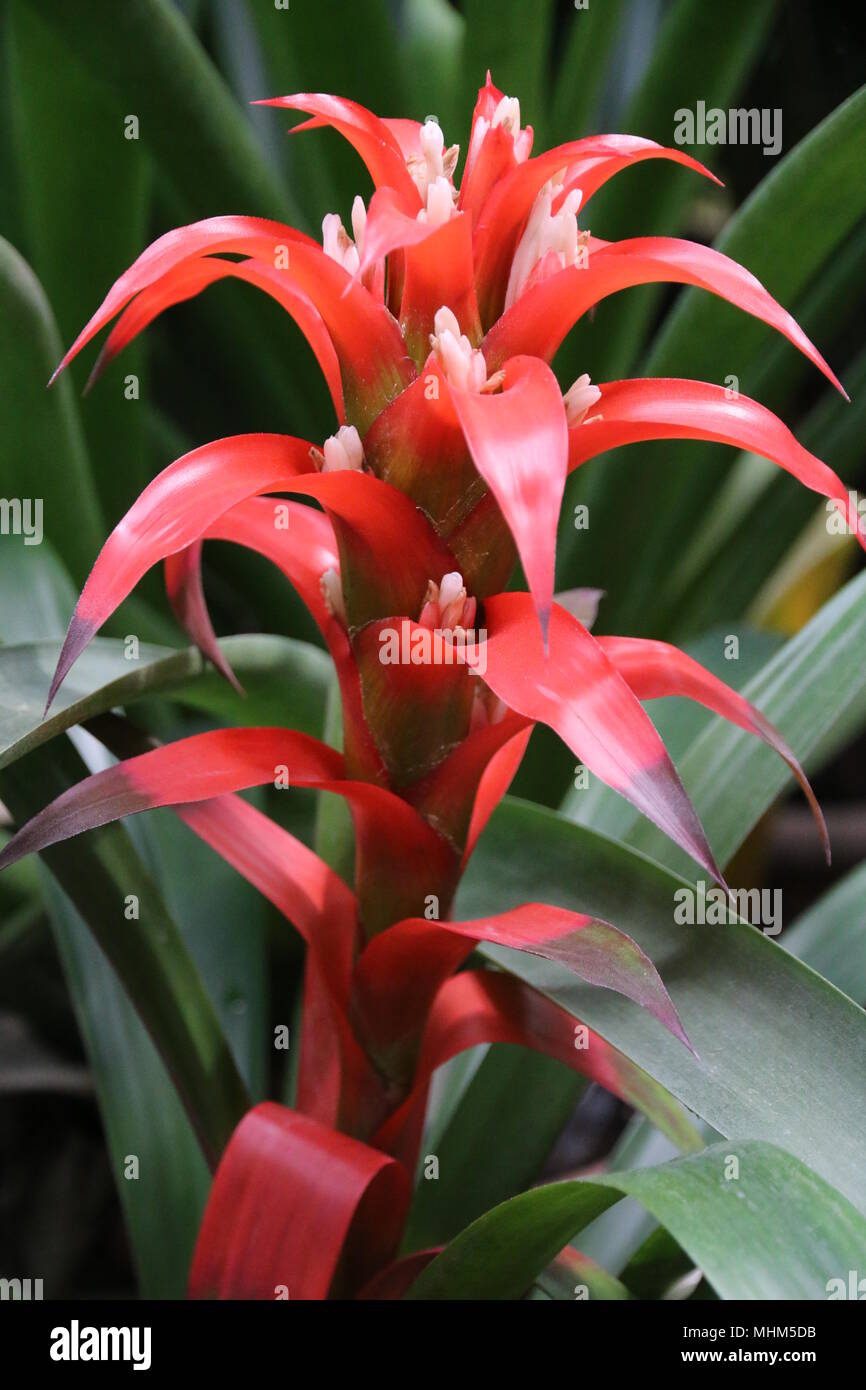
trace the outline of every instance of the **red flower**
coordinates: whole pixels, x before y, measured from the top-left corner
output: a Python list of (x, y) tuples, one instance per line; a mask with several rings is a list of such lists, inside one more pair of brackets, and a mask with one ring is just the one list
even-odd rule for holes
[[(480, 939), (539, 954), (634, 1000), (689, 1045), (655, 967), (616, 926), (538, 903), (474, 923), (448, 920), (458, 879), (486, 822), (514, 775), (535, 721), (550, 724), (582, 762), (720, 879), (710, 845), (641, 699), (685, 694), (755, 733), (778, 751), (803, 785), (826, 843), (823, 819), (793, 752), (755, 709), (686, 655), (663, 643), (593, 635), (553, 594), (555, 531), (567, 473), (617, 445), (655, 438), (720, 440), (762, 454), (838, 505), (861, 534), (842, 482), (761, 405), (708, 383), (669, 379), (574, 384), (564, 397), (549, 364), (569, 328), (607, 294), (651, 280), (703, 286), (777, 328), (838, 386), (830, 369), (796, 323), (746, 270), (704, 246), (658, 237), (608, 244), (577, 228), (594, 193), (617, 172), (642, 159), (667, 158), (714, 177), (687, 155), (631, 136), (595, 136), (531, 157), (532, 132), (489, 78), (478, 96), (460, 187), (453, 182), (458, 155), (434, 122), (383, 121), (347, 99), (307, 94), (270, 103), (311, 114), (302, 129), (331, 124), (357, 149), (377, 187), (368, 207), (354, 200), (351, 238), (335, 215), (325, 219), (323, 247), (288, 226), (247, 216), (213, 218), (161, 236), (118, 281), (60, 366), (115, 318), (93, 376), (161, 311), (232, 275), (276, 298), (305, 333), (331, 390), (337, 427), (323, 446), (274, 434), (233, 437), (193, 450), (154, 479), (109, 538), (94, 566), (71, 621), (48, 701), (93, 635), (149, 568), (162, 560), (176, 616), (200, 649), (232, 680), (208, 619), (200, 578), (201, 543), (219, 538), (251, 547), (278, 565), (306, 603), (334, 660), (343, 702), (344, 755), (289, 729), (234, 729), (201, 734), (122, 762), (69, 790), (21, 829), (0, 856), (0, 864), (129, 813), (167, 804), (290, 918), (308, 945), (297, 1113), (266, 1103), (243, 1118), (218, 1168), (192, 1271), (193, 1294), (311, 1297), (362, 1291), (399, 1294), (426, 1257), (385, 1270), (399, 1240), (432, 1071), (462, 1048), (502, 1039), (545, 1050), (646, 1109), (673, 1134), (682, 1120), (646, 1075), (600, 1039), (576, 1051), (571, 1018), (507, 974), (460, 969)], [(353, 812), (357, 851), (355, 892), (302, 844), (234, 794), (273, 778), (285, 766), (292, 784), (342, 793)], [(530, 593), (502, 592), (519, 555)], [(314, 499), (322, 511), (277, 495)]]

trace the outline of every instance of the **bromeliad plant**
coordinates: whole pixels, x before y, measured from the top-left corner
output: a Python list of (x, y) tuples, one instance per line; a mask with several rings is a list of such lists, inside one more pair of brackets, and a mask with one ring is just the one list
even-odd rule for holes
[[(706, 288), (776, 328), (839, 387), (819, 351), (755, 278), (716, 250), (660, 236), (608, 243), (577, 226), (596, 190), (631, 164), (663, 157), (713, 178), (693, 157), (632, 136), (586, 137), (532, 157), (532, 131), (489, 77), (478, 97), (462, 172), (436, 121), (383, 120), (351, 101), (317, 94), (281, 98), (270, 104), (310, 114), (302, 129), (331, 125), (356, 148), (376, 185), (368, 207), (354, 200), (351, 238), (336, 214), (324, 219), (322, 246), (284, 224), (251, 217), (215, 217), (161, 236), (116, 283), (57, 370), (114, 319), (93, 376), (162, 311), (231, 276), (251, 283), (281, 304), (305, 333), (331, 392), (338, 428), (323, 444), (265, 433), (223, 439), (186, 453), (151, 482), (103, 547), (71, 620), (47, 703), (95, 633), (151, 567), (163, 560), (170, 602), (185, 631), (231, 682), (235, 680), (209, 622), (200, 573), (203, 541), (231, 540), (272, 560), (303, 598), (332, 656), (342, 704), (343, 752), (288, 728), (211, 730), (128, 758), (72, 787), (17, 832), (0, 857), (0, 865), (135, 812), (166, 805), (273, 903), (305, 938), (307, 953), (295, 1108), (265, 1102), (242, 1117), (219, 1160), (190, 1275), (193, 1296), (250, 1297), (400, 1296), (436, 1251), (397, 1259), (434, 1069), (476, 1043), (505, 1041), (547, 1052), (640, 1109), (677, 1140), (690, 1126), (670, 1097), (629, 1059), (585, 1028), (582, 1046), (572, 1016), (512, 975), (469, 960), (484, 941), (555, 960), (588, 983), (620, 992), (690, 1046), (654, 964), (617, 925), (537, 902), (475, 921), (450, 918), (460, 874), (516, 771), (535, 723), (550, 725), (590, 772), (629, 800), (721, 884), (723, 880), (700, 823), (642, 700), (684, 694), (763, 739), (785, 760), (807, 794), (826, 845), (823, 818), (793, 751), (753, 706), (680, 650), (659, 641), (590, 635), (596, 595), (584, 590), (554, 598), (555, 535), (567, 474), (621, 444), (660, 438), (722, 441), (762, 455), (835, 504), (860, 534), (854, 507), (841, 481), (764, 406), (712, 383), (669, 378), (592, 383), (584, 374), (563, 394), (550, 365), (567, 332), (603, 298), (635, 284), (664, 281)], [(346, 798), (355, 825), (354, 886), (237, 793), (267, 783), (320, 789)], [(506, 590), (519, 558), (528, 591)]]

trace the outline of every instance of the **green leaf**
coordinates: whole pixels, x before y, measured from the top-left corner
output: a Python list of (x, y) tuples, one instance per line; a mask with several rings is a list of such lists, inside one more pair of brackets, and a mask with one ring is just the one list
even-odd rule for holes
[(657, 1227), (635, 1253), (622, 1272), (622, 1281), (632, 1295), (642, 1300), (659, 1299), (668, 1294), (672, 1286), (693, 1269), (693, 1261), (663, 1227)]
[[(0, 238), (0, 317), (4, 327), (0, 340), (0, 375), (4, 384), (0, 402), (0, 432), (4, 441), (3, 495), (6, 499), (42, 505), (42, 533), (50, 539), (75, 580), (82, 584), (100, 547), (105, 530), (70, 381), (60, 380), (49, 393), (45, 385), (62, 352), (56, 325), (43, 291), (32, 271), (15, 249)], [(23, 533), (4, 536), (3, 547), (18, 546), (31, 553), (37, 548)], [(35, 540), (39, 509), (30, 512), (28, 529)], [(22, 512), (22, 523), (28, 523), (28, 515)]]
[(265, 161), (251, 125), (177, 8), (166, 0), (128, 0), (120, 7), (111, 0), (93, 0), (85, 7), (57, 6), (50, 0), (26, 0), (33, 9), (52, 24), (63, 44), (86, 64), (92, 80), (113, 92), (116, 110), (122, 122), (128, 114), (138, 117), (140, 138), (174, 188), (197, 217), (232, 211), (275, 217), (292, 217), (292, 200)]
[[(124, 1210), (142, 1295), (156, 1297), (183, 1296), (191, 1253), (210, 1178), (200, 1144), (165, 1065), (111, 963), (60, 886), (35, 858), (18, 865), (0, 880), (5, 905), (6, 890), (21, 870), (34, 881), (29, 897), (44, 896), (90, 1064), (109, 1147), (112, 1170)], [(74, 599), (69, 579), (45, 543), (28, 566), (26, 623), (30, 636), (62, 634)], [(194, 952), (215, 1002), (236, 1025), (230, 1036), (238, 1055), (246, 1060), (236, 1024), (214, 969), (220, 964), (203, 939)], [(17, 565), (10, 565), (7, 550), (0, 565), (0, 582), (7, 585), (16, 602), (0, 603), (2, 637), (8, 638), (21, 615), (17, 602), (23, 583)], [(125, 1176), (125, 1158), (132, 1153), (139, 1158), (139, 1180)], [(116, 914), (118, 891), (137, 891), (124, 872), (123, 883), (116, 882), (111, 913)], [(99, 906), (83, 889), (78, 902), (88, 915)], [(212, 863), (197, 875), (197, 883), (219, 879)], [(82, 847), (84, 873), (93, 861), (94, 845)], [(139, 859), (128, 850), (136, 874), (149, 883)], [(246, 935), (225, 964), (234, 972), (236, 952), (245, 950)], [(20, 990), (20, 977), (6, 970), (7, 982)], [(38, 809), (37, 798), (31, 790), (30, 809)], [(50, 780), (38, 794), (50, 796)], [(135, 928), (123, 918), (120, 931)], [(161, 1214), (161, 1222), (153, 1221), (154, 1210)], [(102, 878), (97, 861), (96, 883)]]
[(866, 1160), (866, 1099), (861, 1082), (866, 1062), (866, 1013), (756, 929), (738, 921), (726, 926), (683, 926), (674, 922), (675, 896), (686, 882), (632, 849), (528, 804), (505, 801), (493, 817), (471, 860), (454, 911), (466, 919), (509, 909), (530, 899), (604, 918), (632, 936), (657, 967), (698, 1056), (693, 1056), (639, 1009), (608, 991), (583, 985), (558, 968), (524, 954), (485, 946), (483, 953), (545, 993), (627, 1055), (686, 1106), (724, 1135), (748, 1135), (784, 1145), (859, 1205), (866, 1205), (861, 1177)]
[(465, 0), (464, 9), (466, 24), (463, 55), (461, 91), (464, 98), (463, 121), (467, 126), (477, 90), (484, 85), (488, 69), (496, 86), (508, 95), (519, 98), (521, 106), (521, 124), (534, 126), (536, 150), (544, 148), (547, 142), (544, 127), (547, 109), (546, 93), (547, 83), (546, 62), (550, 45), (553, 13), (552, 0), (511, 0), (507, 6), (491, 5), (488, 0)]
[[(776, 165), (729, 222), (715, 245), (727, 255), (742, 262), (783, 304), (793, 301), (828, 262), (866, 212), (866, 190), (857, 176), (866, 146), (866, 85), (839, 106)], [(766, 326), (737, 312), (711, 295), (686, 289), (660, 332), (646, 365), (648, 374), (667, 374), (686, 365), (691, 375), (713, 380), (722, 372), (757, 359), (768, 339)], [(792, 224), (799, 229), (795, 239), (789, 234)], [(845, 197), (835, 196), (844, 188)]]
[[(617, 119), (617, 130), (656, 140), (667, 147), (673, 145), (678, 109), (695, 110), (698, 99), (710, 106), (728, 108), (742, 89), (765, 40), (777, 6), (777, 0), (733, 0), (726, 8), (725, 22), (720, 24), (718, 14), (702, 0), (680, 0), (670, 8), (660, 31), (645, 75), (626, 112)], [(655, 166), (624, 173), (598, 194), (590, 218), (593, 232), (610, 240), (639, 235), (677, 235), (685, 207), (698, 198), (719, 200), (724, 196), (694, 174), (655, 162)], [(632, 368), (658, 299), (658, 291), (649, 287), (619, 297), (599, 309), (598, 357), (582, 368), (598, 379), (615, 379)], [(717, 172), (718, 153), (712, 149), (688, 150)]]
[(413, 77), (412, 99), (419, 119), (430, 113), (438, 116), (448, 142), (466, 142), (466, 134), (458, 128), (460, 104), (460, 62), (464, 33), (463, 17), (445, 0), (406, 0), (404, 11), (405, 37), (404, 42), (405, 62)]
[[(355, 845), (354, 823), (348, 806), (344, 798), (320, 793), (317, 798), (314, 838), (314, 849), (350, 886), (354, 886)], [(341, 695), (335, 672), (331, 670), (328, 683), (322, 738), (332, 747), (341, 749), (343, 736)]]
[(439, 1158), (439, 1178), (435, 1181), (418, 1181), (404, 1241), (406, 1250), (422, 1249), (446, 1241), (477, 1216), (536, 1180), (542, 1165), (588, 1082), (549, 1057), (506, 1044), (492, 1045), (468, 1085), (451, 1120), (430, 1150)]
[[(141, 1293), (144, 1298), (182, 1298), (198, 1226), (211, 1180), (202, 1152), (164, 1064), (115, 973), (70, 900), (51, 877), (45, 873), (46, 895), (54, 932), (97, 1091), (109, 1150), (111, 1167), (124, 1211)], [(138, 1178), (128, 1176), (130, 1155), (138, 1159)], [(130, 926), (121, 920), (119, 931)]]
[[(750, 611), (773, 570), (785, 562), (796, 539), (817, 515), (827, 519), (826, 505), (766, 461), (754, 455), (739, 454), (720, 486), (706, 523), (699, 525), (681, 560), (668, 574), (660, 601), (670, 615), (669, 628), (673, 640)], [(833, 391), (826, 391), (796, 431), (799, 442), (822, 458), (842, 479), (847, 478), (859, 463), (866, 424), (866, 353), (860, 353), (843, 374), (853, 401), (846, 403)], [(856, 274), (862, 280), (862, 260), (866, 252), (866, 234), (860, 242)], [(742, 543), (748, 526), (748, 544)]]
[(590, 125), (619, 27), (623, 10), (622, 0), (609, 0), (606, 4), (580, 9), (569, 17), (567, 33), (554, 91), (551, 115), (551, 143), (565, 142), (590, 132)]
[(547, 1269), (538, 1275), (535, 1286), (541, 1294), (554, 1301), (561, 1301), (588, 1298), (592, 1300), (623, 1301), (632, 1297), (629, 1289), (599, 1264), (575, 1249), (568, 1247)]
[(866, 1004), (866, 951), (863, 938), (863, 904), (866, 893), (866, 863), (861, 863), (824, 894), (785, 931), (782, 942), (785, 948), (857, 1002)]
[[(268, 930), (272, 909), (259, 892), (167, 810), (160, 810), (129, 825), (131, 837), (162, 890), (167, 905), (208, 992), (253, 1104), (265, 1098), (272, 1053), (268, 985)], [(284, 929), (291, 930), (283, 918), (278, 918)]]
[(113, 708), (161, 693), (228, 722), (280, 726), (288, 723), (304, 732), (319, 733), (330, 663), (322, 649), (291, 639), (264, 634), (224, 638), (221, 646), (248, 694), (240, 697), (193, 647), (179, 651), (142, 644), (136, 661), (127, 659), (124, 641), (95, 638), (70, 672), (47, 719), (43, 719), (45, 699), (60, 647), (55, 641), (0, 647), (0, 768), (7, 765), (66, 729)]
[[(790, 1153), (770, 1144), (748, 1140), (718, 1144), (701, 1153), (657, 1167), (555, 1184), (522, 1194), (477, 1220), (420, 1274), (407, 1296), (411, 1299), (515, 1299), (571, 1236), (623, 1194), (636, 1197), (688, 1252), (720, 1296), (727, 1299), (824, 1300), (829, 1282), (857, 1268), (866, 1242), (866, 1218), (828, 1184)], [(731, 1156), (738, 1160), (738, 1176), (732, 1177)]]
[[(17, 149), (16, 165), (29, 259), (44, 286), (65, 344), (71, 343), (103, 297), (107, 288), (138, 255), (146, 240), (151, 164), (143, 142), (124, 139), (123, 122), (113, 103), (61, 41), (56, 31), (23, 0), (13, 0), (10, 9), (12, 88)], [(109, 516), (121, 515), (150, 478), (150, 463), (145, 445), (143, 353), (137, 344), (126, 354), (122, 367), (110, 372), (101, 391), (81, 400), (79, 408), (102, 501)], [(125, 380), (131, 372), (137, 379), (138, 399), (126, 399)], [(87, 156), (70, 159), (69, 132), (75, 131), (76, 148)], [(113, 465), (122, 456), (123, 469)]]
[[(142, 866), (124, 829), (115, 823), (80, 840), (57, 845), (43, 852), (42, 858), (83, 917), (121, 981), (160, 1052), (195, 1129), (204, 1154), (212, 1164), (217, 1160), (237, 1122), (248, 1106), (248, 1097), (211, 1001), (178, 930), (164, 906), (157, 885)], [(50, 750), (36, 749), (24, 760), (6, 768), (0, 776), (0, 795), (20, 824), (87, 772), (80, 759), (65, 739)], [(127, 918), (124, 911), (132, 898), (137, 899), (139, 918)]]

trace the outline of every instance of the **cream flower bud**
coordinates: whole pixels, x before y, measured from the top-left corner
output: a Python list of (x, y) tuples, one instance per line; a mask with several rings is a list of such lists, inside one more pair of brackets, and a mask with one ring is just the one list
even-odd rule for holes
[(351, 213), (351, 221), (355, 246), (359, 256), (363, 254), (364, 236), (366, 226), (367, 212), (363, 198), (358, 194), (353, 201)]
[(473, 349), (467, 337), (461, 334), (457, 320), (451, 309), (443, 305), (434, 315), (434, 332), (430, 340), (443, 368), (447, 380), (458, 388), (476, 392), (482, 391), (487, 384), (486, 365), (481, 350)]
[(407, 159), (407, 166), (426, 206), (429, 187), (439, 179), (444, 177), (450, 184), (459, 155), (459, 146), (453, 145), (446, 149), (443, 132), (435, 119), (430, 118), (422, 126), (419, 133), (420, 154), (412, 154)]
[(519, 98), (503, 96), (494, 111), (491, 124), (493, 128), (502, 126), (514, 137), (520, 133), (521, 125)]
[(331, 472), (362, 469), (364, 460), (363, 449), (357, 429), (353, 426), (342, 426), (336, 434), (325, 440), (323, 448), (324, 455), (321, 472)]
[(326, 255), (341, 265), (351, 276), (356, 273), (360, 265), (360, 256), (354, 244), (348, 235), (338, 214), (333, 213), (325, 215), (322, 225), (323, 249)]
[(505, 309), (509, 308), (520, 296), (538, 262), (550, 252), (555, 253), (562, 270), (578, 263), (580, 246), (576, 217), (583, 197), (580, 189), (572, 189), (565, 196), (556, 212), (552, 213), (552, 206), (563, 190), (562, 176), (549, 180), (536, 197), (526, 226), (514, 255), (505, 298)]
[(319, 584), (325, 605), (330, 615), (338, 620), (344, 628), (347, 627), (347, 618), (340, 577), (336, 570), (332, 567), (324, 571), (320, 577)]
[(573, 384), (565, 394), (563, 398), (568, 426), (573, 427), (579, 425), (584, 419), (587, 413), (597, 402), (601, 397), (600, 389), (590, 383), (590, 375), (582, 374)]
[(419, 212), (418, 220), (436, 227), (440, 226), (449, 221), (454, 211), (454, 202), (452, 185), (445, 176), (440, 176), (428, 185), (426, 196), (426, 207)]

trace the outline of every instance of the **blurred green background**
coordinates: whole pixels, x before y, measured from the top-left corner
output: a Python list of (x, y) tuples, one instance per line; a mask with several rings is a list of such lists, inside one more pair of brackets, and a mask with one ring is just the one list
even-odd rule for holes
[[(383, 115), (439, 118), (447, 139), (465, 146), (474, 98), (488, 68), (535, 129), (535, 150), (597, 130), (627, 131), (672, 144), (678, 108), (741, 106), (782, 110), (783, 147), (775, 159), (753, 146), (706, 146), (691, 150), (725, 181), (722, 190), (659, 161), (622, 174), (594, 200), (587, 225), (605, 239), (662, 232), (718, 245), (753, 271), (813, 337), (853, 397), (847, 406), (785, 341), (711, 297), (667, 287), (636, 290), (607, 301), (567, 341), (554, 365), (565, 387), (583, 370), (599, 381), (627, 375), (689, 375), (721, 383), (732, 373), (852, 486), (864, 484), (866, 232), (866, 13), (849, 4), (747, 0), (591, 0), (587, 8), (557, 0), (144, 0), (0, 0), (0, 439), (0, 495), (43, 498), (45, 541), (37, 548), (0, 535), (0, 637), (6, 645), (60, 637), (101, 542), (152, 476), (188, 448), (235, 431), (282, 431), (320, 442), (333, 428), (332, 408), (306, 343), (281, 310), (246, 286), (226, 282), (163, 317), (82, 396), (97, 349), (92, 345), (49, 393), (48, 375), (115, 279), (153, 238), (177, 224), (228, 212), (279, 217), (314, 235), (331, 210), (347, 219), (354, 194), (371, 192), (361, 161), (329, 130), (288, 138), (285, 112), (249, 106), (256, 97), (325, 90), (351, 96)], [(45, 1274), (49, 1293), (133, 1293), (137, 1283), (102, 1131), (116, 1156), (134, 1139), (109, 1117), (138, 1107), (141, 1145), (186, 1123), (146, 1080), (139, 1027), (101, 956), (34, 865), (26, 862), (0, 886), (0, 1272)], [(686, 645), (733, 684), (743, 685), (861, 564), (855, 543), (827, 535), (824, 504), (761, 461), (715, 445), (641, 445), (586, 466), (570, 483), (558, 553), (558, 588), (586, 585), (605, 589), (598, 630), (666, 637)], [(256, 1041), (261, 1018), (282, 1019), (296, 992), (301, 953), (257, 898), (157, 816), (133, 837), (196, 956), (254, 1093), (266, 1090), (268, 1059)], [(788, 917), (866, 856), (860, 711), (843, 749), (825, 747), (818, 785), (838, 854), (830, 877), (797, 801), (762, 825), (743, 850), (739, 881), (784, 883)], [(205, 584), (218, 634), (265, 632), (317, 643), (302, 605), (263, 561), (216, 543), (205, 554)], [(537, 733), (515, 790), (611, 833), (625, 832), (621, 803), (604, 793), (569, 797), (574, 762), (552, 735)], [(141, 712), (147, 727), (169, 737), (216, 720), (278, 722), (284, 691), (274, 679), (250, 706), (221, 691), (172, 708), (154, 699)], [(183, 647), (155, 573), (105, 628), (107, 635)], [(288, 667), (286, 700), (312, 732), (322, 732), (325, 673), (317, 667), (300, 693)], [(660, 708), (657, 719), (676, 756), (701, 732), (706, 716)], [(177, 1287), (177, 1261), (152, 1233), (142, 1238), (150, 1287)], [(188, 1244), (206, 1179), (196, 1156), (178, 1159), (173, 1192), (189, 1195)], [(592, 1158), (623, 1118), (604, 1110), (577, 1158)], [(289, 813), (294, 830), (313, 838), (313, 798), (298, 794)], [(115, 1059), (125, 1056), (130, 1075), (112, 1100), (109, 1078)], [(737, 670), (722, 660), (722, 636), (742, 638)], [(577, 533), (569, 522), (576, 502), (589, 504), (590, 530)], [(93, 1023), (114, 1013), (114, 1033)]]

